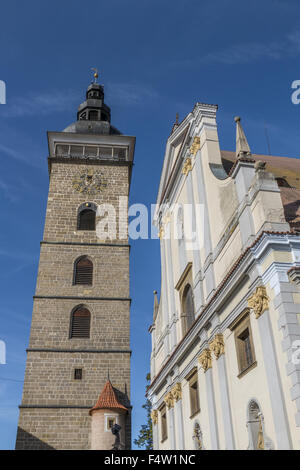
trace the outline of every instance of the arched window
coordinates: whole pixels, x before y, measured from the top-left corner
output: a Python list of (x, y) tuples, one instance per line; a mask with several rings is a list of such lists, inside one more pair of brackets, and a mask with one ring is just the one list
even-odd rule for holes
[(93, 264), (91, 260), (86, 256), (82, 256), (82, 257), (75, 261), (74, 268), (74, 284), (77, 285), (92, 285), (93, 277)]
[(190, 284), (187, 284), (183, 292), (182, 301), (182, 316), (184, 319), (184, 328), (185, 332), (190, 328), (193, 323), (195, 319), (194, 305), (192, 288), (191, 288)]
[(286, 187), (290, 188), (291, 187), (288, 182), (284, 177), (278, 177), (276, 178), (275, 178), (277, 182), (279, 187)]
[(71, 315), (70, 338), (90, 338), (90, 322), (91, 316), (89, 311), (86, 307), (82, 306), (78, 306), (72, 313)]
[(92, 231), (95, 230), (96, 222), (96, 205), (92, 203), (85, 203), (80, 206), (78, 213), (77, 230), (88, 230)]

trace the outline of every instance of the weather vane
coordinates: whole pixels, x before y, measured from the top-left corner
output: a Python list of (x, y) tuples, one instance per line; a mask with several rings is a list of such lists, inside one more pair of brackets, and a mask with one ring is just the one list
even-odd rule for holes
[(91, 68), (91, 69), (94, 73), (93, 75), (94, 79), (94, 83), (97, 83), (98, 75), (98, 69), (96, 68)]

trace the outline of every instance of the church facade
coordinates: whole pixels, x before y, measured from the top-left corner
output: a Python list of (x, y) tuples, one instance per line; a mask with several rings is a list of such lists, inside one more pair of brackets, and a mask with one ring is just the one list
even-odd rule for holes
[(94, 82), (88, 87), (85, 101), (78, 107), (77, 120), (62, 132), (48, 132), (49, 155), (48, 160), (50, 182), (43, 239), (41, 243), (40, 256), (29, 343), (23, 392), (15, 449), (112, 449), (112, 429), (114, 425), (120, 426), (119, 448), (131, 448), (130, 368), (130, 346), (129, 247), (127, 233), (107, 238), (98, 231), (98, 225), (105, 215), (105, 204), (114, 208), (118, 220), (126, 221), (120, 211), (119, 200), (125, 201), (126, 215), (135, 143), (135, 137), (123, 135), (110, 124), (110, 108), (105, 104), (103, 87), (97, 83), (97, 73)]
[(300, 183), (300, 165), (297, 159), (252, 154), (239, 118), (236, 118), (236, 153), (220, 150), (216, 120), (217, 106), (198, 103), (180, 124), (176, 122), (167, 141), (154, 221), (159, 231), (161, 251), (161, 290), (159, 303), (155, 291), (153, 322), (149, 330), (152, 336), (151, 381), (147, 394), (152, 406), (152, 414), (154, 449), (300, 449)]

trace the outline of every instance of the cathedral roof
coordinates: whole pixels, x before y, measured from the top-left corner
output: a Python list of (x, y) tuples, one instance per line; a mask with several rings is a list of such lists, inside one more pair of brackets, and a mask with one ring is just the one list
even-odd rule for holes
[(95, 406), (89, 411), (90, 415), (93, 411), (101, 409), (118, 409), (122, 410), (127, 411), (127, 408), (119, 402), (113, 387), (110, 381), (111, 380), (107, 380)]
[[(300, 230), (300, 160), (296, 158), (283, 157), (267, 155), (251, 154), (251, 157), (256, 161), (262, 161), (266, 162), (266, 171), (272, 173), (277, 180), (280, 191), (286, 220), (290, 225), (293, 228)], [(225, 170), (228, 174), (236, 160), (236, 156), (235, 152), (227, 151), (221, 151), (222, 161)]]

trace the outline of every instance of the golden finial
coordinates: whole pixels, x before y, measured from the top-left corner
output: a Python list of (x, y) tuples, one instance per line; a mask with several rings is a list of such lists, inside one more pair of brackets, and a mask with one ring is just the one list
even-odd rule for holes
[(94, 71), (94, 75), (93, 73), (94, 79), (94, 83), (97, 83), (98, 75), (98, 69), (96, 68), (91, 68), (92, 71)]
[(177, 124), (178, 126), (179, 122), (179, 114), (177, 111), (176, 115), (176, 119), (175, 124)]

